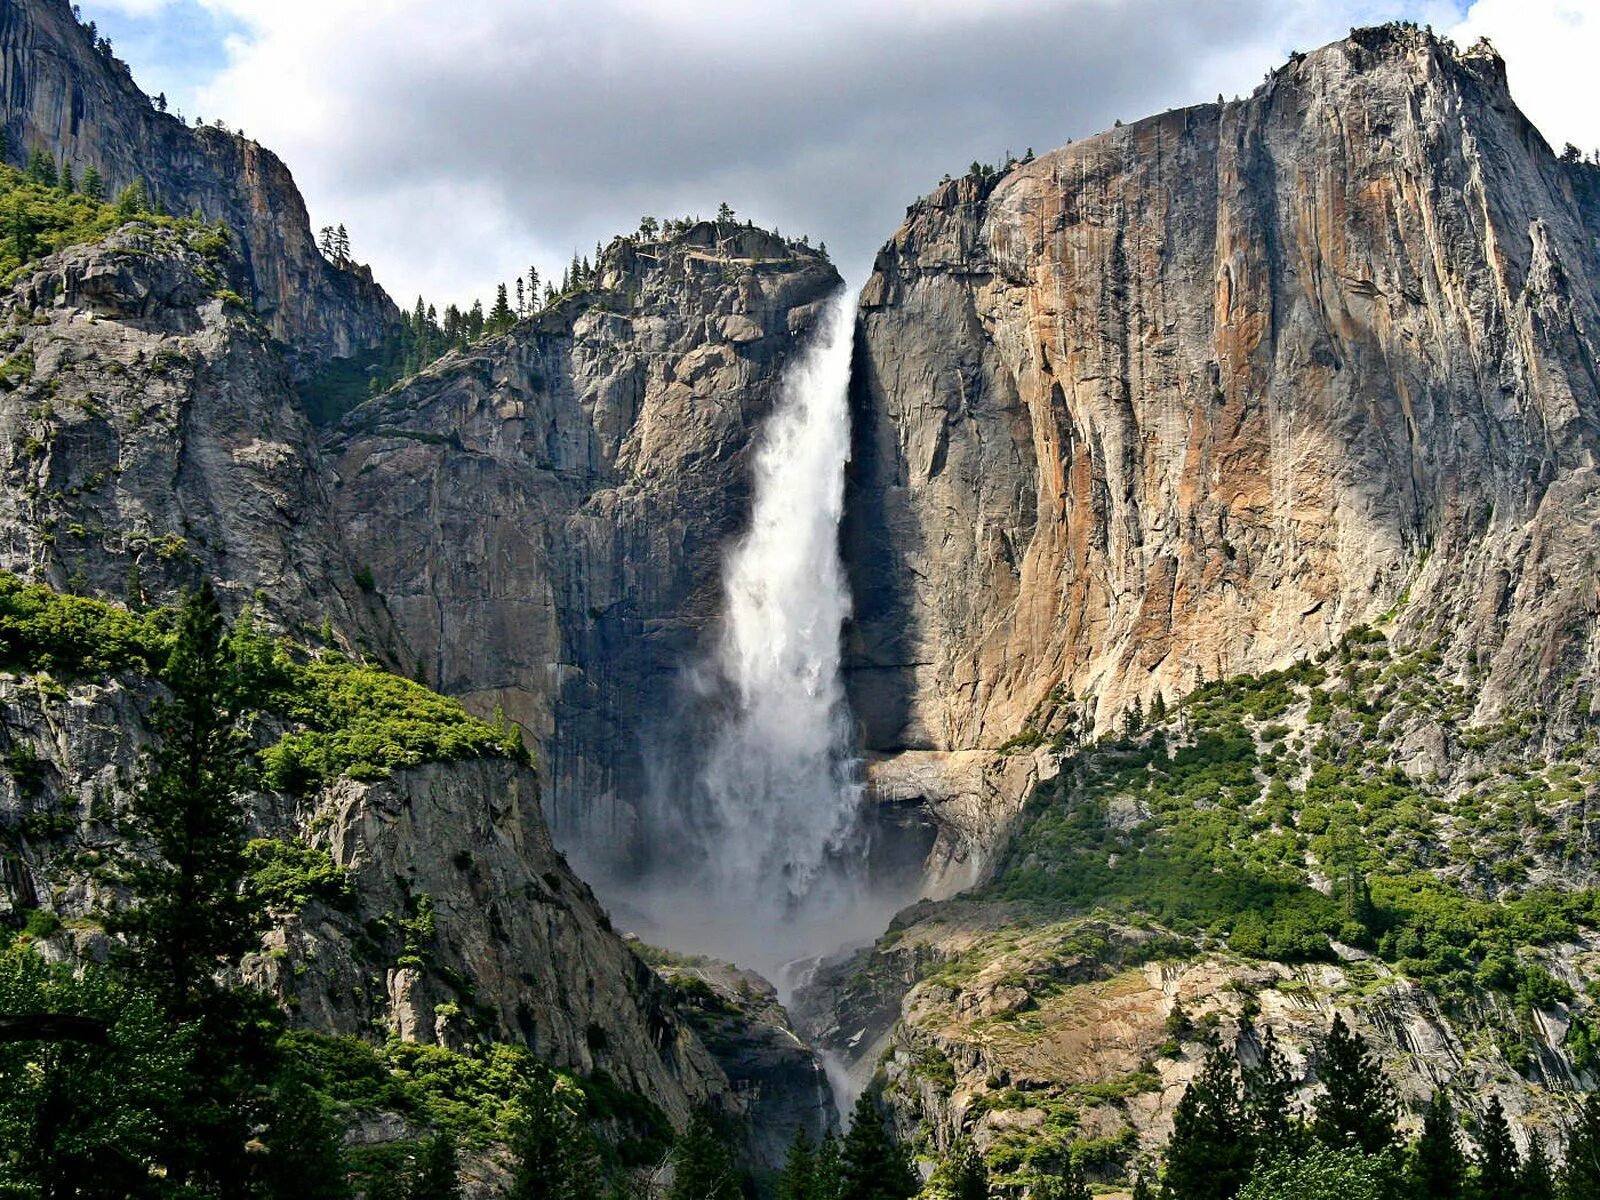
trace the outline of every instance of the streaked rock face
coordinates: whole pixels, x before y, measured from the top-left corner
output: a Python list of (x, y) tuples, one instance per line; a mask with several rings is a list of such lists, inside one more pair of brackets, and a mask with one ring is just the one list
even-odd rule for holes
[(663, 738), (681, 676), (719, 612), (722, 551), (748, 520), (748, 455), (762, 418), (775, 401), (784, 364), (841, 280), (821, 255), (740, 225), (705, 223), (668, 243), (612, 246), (595, 288), (466, 353), (447, 357), (413, 381), (351, 414), (328, 442), (339, 478), (337, 516), (430, 683), (488, 715), (498, 706), (537, 738), (558, 839), (590, 858), (624, 858), (632, 852), (633, 806), (647, 789), (646, 761), (652, 739)]
[(8, 0), (0, 6), (0, 125), (5, 131), (13, 164), (40, 148), (69, 163), (80, 178), (91, 165), (100, 172), (112, 194), (140, 178), (169, 213), (201, 212), (209, 219), (221, 219), (243, 240), (247, 290), (277, 340), (289, 347), (295, 369), (309, 371), (328, 358), (347, 357), (375, 344), (398, 321), (398, 311), (364, 266), (330, 264), (317, 249), (302, 198), (284, 162), (259, 144), (218, 126), (193, 127), (155, 108), (135, 84), (125, 64), (99, 53), (72, 15), (67, 0)]
[[(1600, 310), (1596, 169), (1559, 162), (1509, 98), (1502, 61), (1485, 47), (1461, 53), (1414, 29), (1368, 30), (1288, 64), (1246, 101), (1176, 111), (1088, 139), (993, 177), (949, 181), (917, 205), (879, 258), (863, 294), (854, 403), (857, 442), (844, 543), (858, 612), (851, 645), (851, 699), (894, 790), (898, 752), (991, 750), (1020, 731), (1115, 725), (1130, 702), (1184, 694), (1203, 678), (1282, 665), (1401, 603), (1400, 628), (1417, 637), (1448, 631), (1448, 661), (1482, 663), (1482, 712), (1535, 696), (1559, 712), (1564, 676), (1593, 670)], [(998, 821), (1020, 793), (998, 786), (989, 792)]]

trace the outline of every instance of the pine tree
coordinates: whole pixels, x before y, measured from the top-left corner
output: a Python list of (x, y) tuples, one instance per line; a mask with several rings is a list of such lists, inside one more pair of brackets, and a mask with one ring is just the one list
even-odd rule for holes
[(116, 216), (119, 221), (127, 222), (149, 210), (144, 180), (139, 178), (119, 193), (116, 205)]
[(214, 975), (220, 963), (233, 963), (256, 942), (256, 916), (242, 886), (245, 874), (245, 820), (241, 797), (249, 778), (249, 750), (241, 727), (243, 702), (217, 599), (209, 581), (203, 581), (180, 608), (173, 646), (160, 678), (171, 697), (156, 706), (150, 723), (157, 740), (131, 808), (134, 832), (154, 854), (135, 863), (126, 873), (135, 902), (116, 922), (134, 938), (134, 970), (160, 998), (177, 1021), (208, 1014), (216, 989)]
[(507, 285), (503, 282), (497, 285), (496, 298), (487, 319), (487, 329), (493, 334), (512, 328), (516, 319), (508, 303)]
[(741, 1189), (731, 1154), (706, 1114), (696, 1113), (689, 1126), (679, 1138), (673, 1150), (673, 1179), (667, 1200), (739, 1200)]
[(511, 1150), (514, 1163), (514, 1179), (507, 1200), (598, 1200), (597, 1167), (591, 1139), (562, 1099), (557, 1078), (548, 1068), (538, 1067), (522, 1096), (522, 1113), (512, 1133)]
[(516, 297), (516, 315), (519, 320), (526, 315), (526, 294), (524, 280), (519, 276), (515, 281)]
[(797, 1130), (788, 1150), (784, 1169), (780, 1177), (777, 1190), (777, 1200), (815, 1200), (816, 1192), (817, 1155), (816, 1149), (804, 1129)]
[(1462, 1200), (1465, 1190), (1466, 1163), (1456, 1135), (1454, 1110), (1442, 1091), (1435, 1091), (1425, 1115), (1423, 1129), (1412, 1150), (1407, 1173), (1412, 1195), (1418, 1200)]
[(1556, 1200), (1557, 1192), (1554, 1169), (1549, 1158), (1542, 1134), (1535, 1130), (1531, 1136), (1527, 1153), (1519, 1178), (1520, 1191), (1518, 1200)]
[(76, 192), (76, 183), (73, 170), (69, 161), (64, 157), (60, 164), (57, 186), (63, 193), (70, 194)]
[(37, 185), (48, 188), (55, 186), (59, 177), (53, 155), (41, 148), (36, 148), (30, 153), (25, 174), (29, 181)]
[(466, 316), (465, 323), (466, 332), (469, 340), (475, 341), (482, 336), (485, 326), (485, 319), (483, 306), (481, 300), (474, 300), (473, 305)]
[(731, 206), (724, 201), (719, 206), (716, 219), (720, 223), (732, 223), (735, 219), (735, 214)]
[(1565, 1165), (1561, 1175), (1561, 1194), (1564, 1200), (1593, 1200), (1600, 1195), (1600, 1092), (1591, 1092), (1584, 1099), (1573, 1122), (1567, 1131)]
[(540, 275), (535, 267), (530, 266), (527, 273), (527, 298), (530, 312), (538, 306), (540, 294)]
[(1254, 1157), (1245, 1114), (1240, 1081), (1232, 1057), (1220, 1049), (1212, 1051), (1183, 1094), (1175, 1110), (1173, 1132), (1167, 1148), (1167, 1164), (1162, 1191), (1163, 1200), (1229, 1200), (1247, 1180)]
[(84, 196), (97, 203), (103, 201), (105, 196), (105, 184), (97, 169), (91, 164), (84, 173), (81, 185), (81, 191)]
[(813, 1191), (814, 1200), (842, 1200), (844, 1192), (844, 1171), (843, 1152), (840, 1138), (830, 1132), (824, 1136), (817, 1149)]
[(8, 239), (11, 255), (20, 262), (25, 262), (31, 258), (36, 248), (36, 233), (32, 216), (22, 202), (20, 194), (14, 194), (8, 221)]
[(923, 1193), (930, 1200), (988, 1200), (990, 1193), (986, 1166), (970, 1139), (959, 1138), (940, 1162)]
[(1257, 1158), (1268, 1161), (1283, 1156), (1303, 1153), (1308, 1140), (1295, 1097), (1297, 1081), (1278, 1045), (1273, 1031), (1269, 1028), (1263, 1041), (1261, 1059), (1258, 1065), (1243, 1072), (1245, 1124)]
[(842, 1200), (907, 1200), (919, 1191), (919, 1181), (904, 1151), (888, 1132), (869, 1093), (863, 1093), (854, 1107), (850, 1128), (842, 1145)]
[(1348, 1029), (1341, 1015), (1336, 1015), (1318, 1065), (1318, 1076), (1325, 1090), (1314, 1102), (1312, 1129), (1317, 1138), (1331, 1149), (1354, 1147), (1367, 1154), (1377, 1154), (1395, 1140), (1396, 1103), (1394, 1094), (1376, 1058), (1368, 1050), (1364, 1038)]
[(1479, 1132), (1479, 1152), (1476, 1165), (1478, 1191), (1484, 1200), (1498, 1200), (1515, 1196), (1520, 1185), (1522, 1166), (1499, 1097), (1491, 1097)]
[(339, 262), (344, 263), (351, 261), (351, 249), (349, 236), (344, 224), (340, 223), (337, 227), (334, 235), (335, 253)]
[(441, 1132), (434, 1135), (424, 1146), (407, 1189), (406, 1200), (460, 1200), (461, 1193), (456, 1142), (453, 1134)]

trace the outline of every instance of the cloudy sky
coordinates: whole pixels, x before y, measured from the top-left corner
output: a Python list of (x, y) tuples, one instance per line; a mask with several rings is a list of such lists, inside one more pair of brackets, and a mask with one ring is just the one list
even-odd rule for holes
[(189, 117), (220, 118), (280, 152), (294, 170), (317, 224), (345, 222), (356, 252), (400, 300), (466, 301), (536, 264), (544, 274), (648, 215), (711, 214), (723, 200), (757, 222), (827, 242), (845, 273), (859, 283), (876, 247), (894, 231), (908, 202), (969, 162), (1040, 149), (1172, 106), (1249, 91), (1287, 53), (1341, 37), (1349, 26), (1404, 16), (1468, 41), (1487, 33), (1508, 60), (1515, 95), (1552, 143), (1600, 147), (1592, 74), (1600, 55), (1600, 2), (1583, 0), (450, 0), (80, 0), (149, 93), (162, 92)]

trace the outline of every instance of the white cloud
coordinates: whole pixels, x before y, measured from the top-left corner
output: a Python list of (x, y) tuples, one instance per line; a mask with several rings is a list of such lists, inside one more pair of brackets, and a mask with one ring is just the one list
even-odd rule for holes
[(846, 272), (858, 276), (912, 199), (973, 159), (1048, 147), (1152, 111), (1251, 89), (1288, 49), (1304, 49), (1341, 35), (1349, 25), (1428, 11), (1441, 26), (1456, 18), (1447, 0), (1189, 0), (875, 0), (453, 0), (201, 0), (243, 30), (228, 45), (229, 63), (192, 102), (279, 151), (296, 172), (317, 223), (344, 221), (361, 256), (404, 302), (420, 291), (441, 302), (482, 295), (535, 261), (545, 272), (650, 214), (710, 213), (723, 200), (760, 222), (827, 241)]
[(1594, 73), (1600, 61), (1600, 6), (1592, 0), (1478, 0), (1450, 34), (1464, 46), (1486, 35), (1505, 59), (1513, 98), (1557, 150), (1570, 140), (1587, 154), (1600, 148), (1600, 106)]

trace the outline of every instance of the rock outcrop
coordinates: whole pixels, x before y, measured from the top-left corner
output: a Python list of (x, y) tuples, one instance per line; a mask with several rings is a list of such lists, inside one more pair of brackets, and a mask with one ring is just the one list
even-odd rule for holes
[[(1491, 1096), (1500, 1100), (1523, 1147), (1534, 1130), (1556, 1140), (1565, 1119), (1564, 1093), (1593, 1083), (1562, 1046), (1572, 1015), (1561, 1002), (1519, 1017), (1509, 997), (1485, 993), (1469, 1005), (1448, 1007), (1366, 955), (1349, 951), (1344, 962), (1294, 965), (1241, 959), (1222, 952), (1175, 958), (1162, 930), (1087, 919), (1050, 923), (1002, 906), (959, 902), (921, 905), (902, 914), (880, 945), (825, 967), (796, 1012), (803, 1025), (863, 1079), (875, 1073), (907, 1137), (926, 1132), (940, 1149), (965, 1133), (1000, 1162), (1049, 1161), (1069, 1154), (1097, 1180), (1119, 1182), (1138, 1158), (1159, 1151), (1171, 1134), (1173, 1109), (1212, 1047), (1224, 1046), (1248, 1067), (1258, 1062), (1269, 1031), (1290, 1063), (1301, 1103), (1309, 1103), (1316, 1084), (1318, 1055), (1336, 1012), (1368, 1039), (1395, 1086), (1406, 1127), (1414, 1131), (1434, 1089), (1445, 1089), (1461, 1112), (1482, 1116)], [(1583, 943), (1554, 947), (1548, 962), (1566, 978), (1579, 980), (1598, 951), (1587, 936)]]
[(0, 448), (0, 568), (58, 587), (134, 600), (169, 598), (204, 572), (242, 603), (252, 599), (279, 627), (310, 634), (327, 619), (346, 643), (393, 657), (397, 647), (386, 614), (357, 584), (331, 511), (332, 482), (266, 328), (227, 285), (244, 266), (207, 231), (183, 233), (135, 222), (97, 244), (73, 247), (27, 268), (1, 303)]
[(849, 662), (850, 694), (884, 791), (987, 807), (992, 832), (1023, 794), (1007, 780), (971, 785), (973, 762), (941, 758), (1069, 727), (1113, 728), (1131, 703), (1185, 694), (1202, 679), (1283, 665), (1408, 599), (1399, 629), (1419, 638), (1450, 629), (1449, 666), (1485, 663), (1479, 717), (1519, 702), (1571, 709), (1570, 676), (1596, 670), (1593, 542), (1600, 517), (1600, 266), (1594, 166), (1559, 161), (1510, 99), (1503, 62), (1484, 44), (1464, 52), (1411, 27), (1371, 29), (1290, 62), (1245, 101), (1188, 108), (1124, 126), (1005, 170), (949, 181), (916, 205), (880, 257), (862, 295), (853, 404), (856, 440), (844, 541), (856, 607)]
[[(528, 1045), (550, 1062), (584, 1073), (602, 1072), (655, 1102), (680, 1125), (698, 1104), (719, 1104), (740, 1112), (726, 1078), (675, 1007), (671, 991), (616, 935), (593, 895), (552, 846), (540, 812), (537, 775), (510, 761), (430, 763), (375, 781), (340, 780), (302, 800), (263, 792), (249, 798), (252, 836), (325, 849), (353, 886), (348, 906), (314, 900), (298, 910), (275, 912), (260, 953), (245, 960), (244, 977), (283, 999), (297, 1022), (320, 1032), (370, 1036), (376, 1028), (422, 1043), (464, 1047), (492, 1039)], [(118, 827), (148, 739), (145, 722), (153, 695), (138, 679), (61, 684), (0, 673), (0, 750), (9, 766), (0, 776), (0, 909), (43, 908), (65, 923), (54, 948), (101, 958), (107, 949), (99, 920), (121, 902), (118, 889), (97, 870), (121, 844)]]
[(316, 246), (302, 198), (284, 162), (259, 144), (217, 125), (189, 128), (178, 117), (159, 110), (135, 84), (125, 64), (100, 47), (73, 15), (67, 0), (5, 0), (0, 5), (0, 121), (13, 163), (38, 148), (71, 165), (77, 176), (94, 166), (113, 193), (141, 178), (154, 199), (174, 214), (198, 211), (229, 226), (243, 241), (248, 294), (278, 340), (288, 346), (296, 372), (308, 373), (326, 359), (348, 357), (374, 346), (394, 329), (399, 313), (365, 266), (327, 261)]
[(782, 369), (841, 280), (822, 254), (747, 226), (706, 222), (661, 243), (615, 242), (602, 258), (593, 286), (469, 351), (451, 354), (412, 380), (353, 411), (329, 437), (339, 479), (336, 514), (431, 684), (486, 715), (499, 706), (538, 743), (557, 839), (596, 868), (614, 867), (640, 851), (633, 839), (638, 802), (649, 790), (650, 745), (664, 737), (683, 674), (719, 612), (721, 553), (748, 518), (748, 452), (762, 418), (776, 400)]
[(796, 1133), (802, 1133), (814, 1143), (838, 1127), (838, 1115), (831, 1086), (819, 1056), (795, 1030), (771, 983), (756, 973), (703, 958), (684, 959), (654, 951), (658, 972), (671, 984), (677, 1006), (727, 1076), (734, 1093), (742, 1100), (747, 1119), (744, 1129), (744, 1157), (764, 1172), (781, 1172)]

